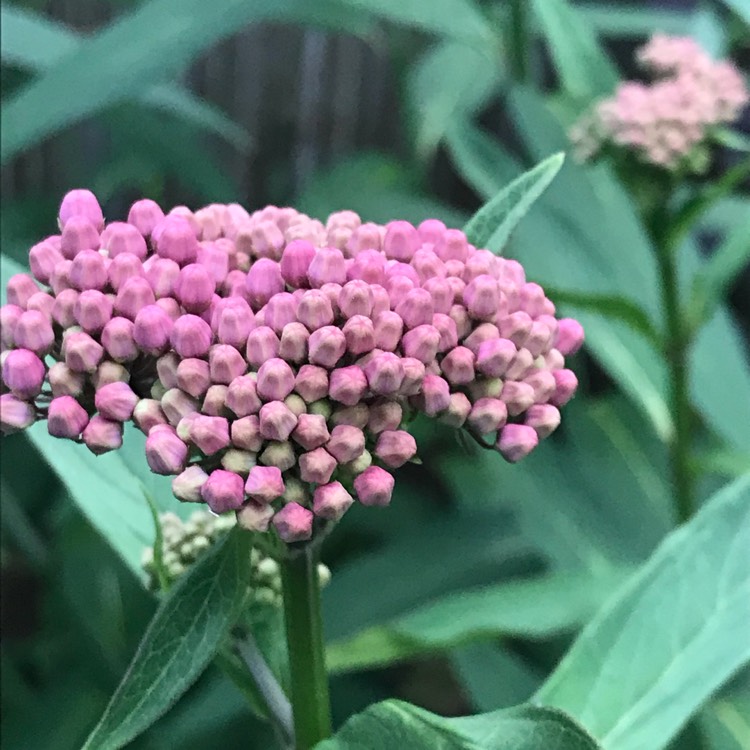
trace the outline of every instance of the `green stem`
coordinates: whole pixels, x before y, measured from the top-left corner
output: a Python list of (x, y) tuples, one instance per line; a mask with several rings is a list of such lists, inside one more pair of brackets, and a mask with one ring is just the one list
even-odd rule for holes
[(317, 547), (307, 547), (281, 562), (286, 628), (290, 667), (292, 706), (297, 750), (309, 750), (331, 734), (330, 698), (326, 671), (317, 563)]
[(510, 0), (510, 19), (508, 45), (511, 71), (514, 79), (521, 84), (527, 82), (529, 71), (529, 44), (528, 21), (528, 0)]

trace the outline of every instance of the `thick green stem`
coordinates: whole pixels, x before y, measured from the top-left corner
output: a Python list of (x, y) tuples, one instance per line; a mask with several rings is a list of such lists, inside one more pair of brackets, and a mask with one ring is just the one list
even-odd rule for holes
[(282, 562), (282, 570), (285, 619), (290, 666), (291, 690), (296, 745), (297, 750), (309, 750), (331, 734), (330, 702), (325, 660), (316, 549), (309, 547)]
[(527, 82), (529, 71), (528, 0), (510, 0), (510, 19), (508, 39), (508, 43), (511, 71), (514, 79), (521, 84)]

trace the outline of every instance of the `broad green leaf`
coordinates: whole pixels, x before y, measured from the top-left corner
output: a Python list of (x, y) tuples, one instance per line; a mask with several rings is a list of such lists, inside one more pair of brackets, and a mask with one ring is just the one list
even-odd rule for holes
[(402, 701), (390, 700), (375, 705), (349, 719), (335, 737), (318, 744), (315, 750), (359, 750), (363, 748), (377, 748), (381, 750), (504, 750), (538, 750), (545, 748), (560, 750), (596, 750), (598, 744), (561, 711), (525, 705), (470, 717), (446, 719)]
[(416, 170), (391, 157), (374, 152), (366, 152), (335, 164), (332, 168), (324, 170), (313, 176), (297, 200), (296, 205), (300, 210), (324, 220), (329, 213), (340, 210), (344, 206), (359, 213), (364, 220), (385, 223), (396, 218), (418, 223), (427, 218), (439, 217), (450, 226), (462, 226), (466, 216), (428, 196), (425, 190), (415, 177)]
[(417, 608), (387, 623), (370, 627), (348, 639), (329, 643), (327, 647), (327, 663), (330, 672), (338, 672), (377, 667), (409, 659), (421, 654), (445, 650), (476, 641), (489, 640), (502, 636), (513, 636), (521, 638), (545, 638), (580, 627), (591, 617), (614, 587), (624, 578), (621, 572), (596, 578), (586, 571), (573, 573), (561, 572), (523, 580), (515, 580), (456, 593)]
[(554, 179), (564, 162), (564, 154), (558, 153), (548, 158), (510, 183), (476, 213), (465, 226), (464, 230), (471, 243), (478, 247), (487, 248), (496, 253), (500, 253), (517, 225)]
[(750, 472), (750, 451), (719, 450), (721, 449), (695, 453), (692, 462), (694, 470), (699, 473), (711, 473), (730, 478), (736, 478)]
[(576, 9), (582, 23), (586, 26), (591, 27), (598, 33), (616, 38), (631, 37), (638, 39), (649, 36), (656, 30), (673, 35), (685, 35), (688, 30), (691, 17), (689, 13), (679, 11), (639, 6), (630, 7), (613, 5), (608, 3), (587, 3), (577, 5)]
[(737, 14), (738, 17), (746, 24), (750, 26), (750, 7), (745, 0), (721, 0), (730, 10)]
[(236, 529), (222, 542), (216, 544), (170, 591), (151, 622), (127, 671), (103, 715), (84, 745), (84, 750), (116, 750), (128, 744), (169, 709), (206, 668), (238, 614), (247, 594), (251, 534)]
[[(62, 59), (78, 50), (85, 38), (61, 24), (53, 22), (29, 10), (13, 6), (3, 5), (0, 9), (0, 46), (3, 62), (41, 73), (53, 68)], [(179, 116), (209, 131), (216, 133), (241, 150), (249, 146), (249, 136), (247, 132), (215, 107), (195, 96), (173, 81), (154, 85), (134, 95), (134, 100)]]
[(698, 718), (699, 725), (708, 742), (708, 747), (712, 750), (748, 750), (750, 746), (750, 669), (745, 669), (736, 679), (716, 696), (701, 712)]
[(427, 51), (410, 70), (407, 82), (409, 103), (415, 114), (416, 151), (423, 159), (431, 155), (453, 123), (469, 118), (484, 105), (497, 88), (501, 79), (501, 62), (498, 56), (473, 45), (452, 41), (443, 41)]
[(727, 56), (728, 50), (728, 39), (727, 26), (723, 15), (711, 0), (701, 0), (693, 12), (690, 25), (687, 31), (686, 35), (694, 38), (704, 50), (715, 59), (721, 59)]
[(657, 749), (665, 746), (695, 711), (722, 684), (750, 658), (750, 567), (747, 560), (750, 547), (750, 474), (719, 491), (691, 521), (667, 537), (647, 563), (622, 586), (587, 627), (535, 698), (541, 704), (559, 707), (577, 718), (609, 750), (639, 750), (645, 747)]
[(746, 135), (737, 131), (726, 128), (720, 128), (712, 134), (712, 138), (715, 142), (732, 150), (746, 153), (750, 153), (750, 138)]
[(735, 277), (739, 273), (745, 268), (750, 260), (750, 218), (728, 235), (722, 244), (705, 263), (694, 279), (692, 299), (688, 307), (693, 325), (698, 326), (707, 320), (722, 301)]
[(564, 89), (573, 96), (587, 103), (600, 96), (610, 93), (618, 81), (619, 76), (613, 64), (599, 44), (590, 26), (586, 24), (567, 0), (532, 0), (532, 5), (543, 33), (548, 44)]

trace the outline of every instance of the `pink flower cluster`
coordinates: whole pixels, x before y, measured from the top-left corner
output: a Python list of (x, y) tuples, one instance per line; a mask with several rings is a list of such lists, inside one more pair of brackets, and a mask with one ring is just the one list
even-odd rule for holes
[(706, 165), (706, 143), (713, 127), (733, 122), (747, 103), (750, 96), (740, 71), (729, 61), (714, 62), (692, 38), (656, 35), (637, 52), (638, 60), (644, 68), (656, 77), (653, 83), (626, 81), (621, 83), (613, 96), (598, 103), (593, 112), (586, 115), (571, 129), (570, 135), (580, 157), (588, 160), (608, 145), (634, 150), (645, 162), (670, 170), (686, 167), (692, 171), (701, 171)]
[(325, 225), (292, 209), (269, 206), (251, 215), (238, 205), (210, 205), (194, 213), (181, 206), (165, 215), (154, 201), (140, 200), (131, 207), (126, 222), (105, 222), (95, 195), (82, 189), (66, 194), (59, 211), (60, 233), (30, 248), (31, 275), (15, 275), (8, 283), (8, 304), (2, 307), (2, 429), (11, 432), (45, 418), (50, 435), (80, 441), (98, 455), (122, 444), (123, 423), (132, 420), (146, 435), (146, 459), (152, 472), (173, 476), (173, 492), (182, 501), (205, 502), (216, 513), (236, 511), (240, 524), (256, 530), (274, 529), (288, 543), (311, 538), (315, 520), (337, 521), (357, 498), (364, 505), (387, 506), (394, 486), (392, 471), (415, 457), (417, 446), (405, 426), (417, 411), (491, 438), (507, 461), (519, 461), (560, 424), (559, 408), (573, 396), (578, 382), (563, 360), (581, 346), (584, 332), (575, 320), (554, 318), (555, 308), (539, 285), (527, 282), (521, 264), (472, 247), (463, 233), (430, 219), (415, 227), (403, 220), (376, 226), (347, 211), (332, 214)]

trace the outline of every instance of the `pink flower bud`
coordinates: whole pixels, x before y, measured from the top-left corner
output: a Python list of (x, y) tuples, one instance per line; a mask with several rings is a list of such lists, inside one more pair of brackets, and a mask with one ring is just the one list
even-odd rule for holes
[(62, 396), (52, 400), (49, 405), (47, 420), (48, 431), (50, 435), (61, 438), (77, 439), (88, 423), (89, 417), (84, 408), (71, 396)]
[(171, 215), (164, 218), (152, 231), (152, 240), (154, 241), (157, 254), (161, 257), (173, 260), (181, 266), (196, 262), (198, 250), (198, 242), (196, 234), (190, 223), (182, 217)]
[(424, 283), (423, 288), (430, 296), (435, 314), (436, 313), (448, 314), (454, 302), (455, 295), (451, 284), (447, 279), (434, 277), (429, 279)]
[(111, 222), (103, 231), (101, 237), (101, 247), (106, 249), (110, 258), (115, 258), (122, 254), (129, 254), (137, 257), (140, 261), (144, 261), (149, 253), (144, 238), (137, 228), (129, 223), (121, 222)]
[(427, 416), (433, 417), (448, 408), (450, 404), (450, 388), (448, 382), (442, 378), (436, 375), (427, 373), (424, 377), (422, 385), (422, 392), (418, 398), (420, 404), (422, 409)]
[(182, 316), (175, 321), (170, 336), (170, 341), (172, 346), (179, 355), (184, 358), (195, 357), (204, 357), (208, 352), (211, 345), (212, 334), (210, 326), (204, 320), (194, 315), (187, 314)]
[(465, 307), (459, 304), (454, 304), (449, 311), (449, 317), (454, 321), (456, 328), (458, 338), (461, 339), (465, 337), (470, 333), (472, 326), (472, 322)]
[(200, 467), (196, 465), (191, 465), (179, 474), (173, 479), (171, 484), (173, 493), (178, 500), (185, 502), (202, 502), (202, 497), (201, 490), (208, 478), (208, 474)]
[(94, 194), (90, 191), (86, 189), (76, 189), (70, 191), (64, 196), (59, 209), (59, 223), (63, 228), (73, 216), (79, 217), (91, 223), (96, 229), (101, 230), (104, 225), (104, 219), (102, 210)]
[(140, 399), (133, 412), (132, 420), (135, 424), (144, 434), (148, 435), (152, 427), (167, 424), (167, 419), (161, 407), (160, 402), (154, 399)]
[(83, 392), (85, 377), (82, 373), (72, 371), (64, 362), (56, 362), (49, 368), (48, 378), (54, 397), (65, 395), (78, 396)]
[(260, 434), (259, 418), (254, 415), (249, 415), (236, 420), (231, 425), (231, 436), (232, 444), (238, 448), (256, 453), (262, 446), (263, 440)]
[(310, 265), (316, 253), (314, 246), (309, 242), (305, 240), (294, 240), (285, 247), (282, 254), (280, 264), (281, 275), (286, 283), (293, 287), (299, 288), (307, 285), (307, 273)]
[(308, 404), (319, 400), (323, 398), (327, 395), (329, 386), (329, 380), (327, 371), (323, 368), (311, 365), (303, 365), (300, 369), (295, 379), (294, 389)]
[(508, 413), (512, 416), (517, 416), (523, 412), (534, 403), (534, 390), (532, 386), (527, 383), (507, 380), (504, 384), (501, 394), (502, 400), (507, 404)]
[(267, 258), (261, 258), (252, 265), (246, 278), (246, 285), (250, 303), (255, 311), (266, 305), (274, 295), (284, 291), (284, 282), (281, 272), (280, 265), (276, 262)]
[(553, 395), (556, 391), (557, 384), (554, 375), (549, 370), (539, 369), (535, 369), (535, 371), (525, 377), (524, 382), (531, 386), (534, 391), (534, 403), (539, 404), (546, 403)]
[(188, 446), (182, 441), (171, 427), (164, 425), (158, 425), (151, 429), (146, 440), (145, 451), (147, 462), (152, 472), (161, 475), (179, 475), (185, 468), (188, 455)]
[(139, 356), (139, 350), (134, 338), (134, 323), (125, 318), (115, 317), (108, 321), (102, 331), (101, 342), (111, 358), (117, 362), (131, 362)]
[(257, 380), (257, 392), (263, 399), (280, 401), (290, 394), (294, 388), (295, 382), (294, 372), (286, 361), (278, 358), (272, 358), (263, 363), (258, 371)]
[(207, 456), (213, 455), (230, 444), (229, 427), (227, 419), (220, 417), (200, 415), (193, 419), (190, 428), (190, 440)]
[(226, 407), (226, 399), (228, 392), (228, 388), (226, 385), (216, 384), (210, 386), (206, 393), (200, 410), (205, 414), (218, 417), (228, 417), (229, 413)]
[(137, 345), (145, 352), (153, 356), (157, 356), (168, 348), (173, 330), (174, 324), (169, 315), (158, 305), (148, 305), (140, 310), (134, 320), (133, 337)]
[(70, 269), (72, 268), (72, 260), (62, 260), (57, 263), (50, 277), (49, 285), (52, 289), (53, 294), (57, 296), (64, 290), (69, 290), (73, 288), (69, 276)]
[(297, 416), (281, 401), (272, 401), (265, 404), (261, 407), (259, 415), (260, 433), (265, 439), (279, 441), (285, 441), (291, 434), (297, 423)]
[(566, 318), (558, 320), (558, 332), (555, 347), (559, 352), (565, 356), (574, 355), (581, 347), (584, 340), (584, 332), (582, 326), (577, 320), (570, 318)]
[(535, 320), (532, 324), (529, 334), (523, 346), (529, 350), (533, 358), (535, 358), (549, 350), (552, 342), (552, 333), (549, 326), (540, 320)]
[(418, 394), (421, 389), (426, 372), (425, 365), (418, 360), (413, 358), (408, 357), (400, 359), (404, 370), (404, 378), (400, 390), (400, 395), (407, 396), (412, 396)]
[(516, 355), (511, 363), (508, 367), (505, 374), (505, 378), (509, 380), (518, 380), (522, 379), (533, 371), (534, 367), (534, 358), (527, 349), (523, 348), (517, 351)]
[(331, 436), (326, 446), (326, 450), (341, 464), (349, 463), (361, 456), (365, 449), (365, 437), (362, 429), (351, 425), (337, 425), (331, 432)]
[[(344, 425), (348, 425), (356, 427), (363, 430), (367, 424), (369, 417), (369, 410), (367, 405), (360, 403), (353, 406), (337, 408), (332, 414), (329, 407), (330, 422), (335, 426)], [(327, 402), (320, 402), (326, 405)]]
[(334, 320), (333, 308), (330, 300), (326, 294), (318, 289), (306, 291), (302, 294), (298, 305), (296, 314), (299, 322), (305, 325), (308, 330), (314, 331), (325, 326), (329, 326)]
[(48, 318), (42, 313), (36, 310), (28, 310), (21, 314), (15, 324), (13, 335), (16, 347), (30, 350), (41, 356), (50, 349), (54, 341), (54, 334)]
[(319, 248), (309, 266), (307, 276), (311, 286), (319, 288), (328, 283), (344, 284), (346, 281), (346, 267), (344, 257), (340, 250), (333, 248)]
[(0, 306), (0, 343), (3, 351), (13, 348), (15, 340), (14, 335), (16, 325), (24, 311), (21, 307), (11, 304)]
[(292, 438), (307, 451), (311, 451), (324, 445), (330, 437), (325, 418), (321, 415), (303, 413), (298, 416), (298, 422), (292, 434)]
[(60, 250), (52, 243), (48, 241), (43, 241), (33, 246), (29, 252), (29, 263), (33, 276), (38, 280), (44, 284), (48, 284), (55, 268), (58, 263), (64, 259)]
[(456, 325), (452, 318), (445, 314), (437, 313), (432, 317), (432, 326), (438, 331), (440, 338), (438, 348), (438, 352), (445, 352), (450, 350), (457, 346), (458, 342), (458, 335)]
[(100, 243), (99, 234), (96, 227), (82, 216), (71, 216), (66, 223), (62, 230), (61, 241), (61, 251), (63, 256), (67, 259), (71, 260), (80, 252), (84, 250), (98, 250)]
[(491, 338), (482, 342), (479, 346), (477, 352), (477, 370), (483, 374), (490, 377), (502, 377), (506, 372), (509, 366), (514, 360), (516, 356), (516, 348), (511, 341), (503, 338)]
[(379, 395), (392, 395), (398, 392), (404, 381), (404, 368), (401, 358), (390, 352), (378, 352), (364, 365), (364, 371), (370, 390)]
[(244, 374), (247, 369), (247, 363), (240, 353), (234, 347), (223, 344), (219, 344), (211, 347), (209, 354), (210, 376), (212, 381), (215, 383), (228, 385), (236, 378)]
[(550, 397), (549, 402), (556, 407), (562, 407), (574, 396), (577, 389), (578, 383), (577, 378), (571, 370), (567, 369), (559, 369), (552, 372), (556, 382), (556, 388), (554, 394)]
[(415, 252), (411, 260), (411, 264), (418, 274), (420, 282), (423, 286), (430, 279), (442, 278), (446, 276), (446, 271), (444, 263), (434, 252), (432, 248), (423, 246)]
[(187, 415), (198, 411), (198, 403), (186, 393), (177, 388), (173, 388), (166, 391), (160, 400), (161, 406), (170, 424), (175, 426)]
[(435, 243), (434, 248), (435, 253), (444, 261), (456, 260), (465, 263), (468, 257), (469, 251), (468, 243), (466, 237), (462, 231), (455, 229), (446, 229)]
[(379, 251), (371, 249), (366, 249), (358, 254), (347, 270), (347, 278), (350, 280), (360, 280), (369, 285), (382, 284), (385, 280), (385, 271), (386, 259)]
[(93, 375), (92, 379), (95, 389), (99, 389), (107, 385), (114, 383), (128, 383), (130, 375), (128, 370), (120, 364), (112, 361), (105, 360), (99, 364), (96, 371)]
[(381, 233), (381, 227), (373, 223), (365, 223), (354, 229), (346, 244), (346, 249), (350, 257), (357, 257), (368, 250), (380, 251), (382, 231)]
[[(372, 350), (375, 346), (375, 329), (370, 318), (360, 315), (355, 315), (347, 320), (343, 327), (343, 331), (346, 339), (348, 352), (355, 355), (363, 354)], [(379, 317), (380, 320), (386, 313), (382, 313)], [(395, 313), (387, 313), (389, 315), (395, 315)]]
[(272, 221), (267, 220), (260, 222), (253, 227), (251, 231), (252, 244), (254, 253), (258, 258), (269, 258), (275, 261), (280, 260), (285, 242), (283, 233), (277, 225)]
[(173, 295), (179, 279), (180, 273), (180, 267), (174, 260), (153, 256), (145, 270), (146, 277), (153, 291), (155, 298), (159, 299)]
[(351, 366), (343, 368), (339, 368), (332, 371), (330, 377), (329, 395), (334, 400), (349, 406), (351, 406), (359, 402), (367, 389), (368, 383), (364, 373), (360, 367), (356, 366)]
[(360, 502), (366, 506), (373, 506), (384, 507), (390, 504), (395, 482), (393, 476), (383, 469), (376, 466), (370, 466), (354, 479), (354, 488)]
[(432, 298), (430, 294), (426, 289), (416, 288), (408, 292), (396, 307), (395, 311), (402, 319), (407, 328), (412, 329), (422, 325), (431, 324), (433, 318), (434, 310)]
[(273, 329), (277, 334), (281, 334), (285, 326), (297, 321), (297, 308), (298, 302), (291, 293), (283, 292), (273, 296), (264, 308), (264, 318), (265, 324)]
[(475, 376), (474, 368), (475, 356), (470, 349), (460, 346), (450, 351), (443, 359), (440, 366), (442, 371), (449, 383), (453, 385), (464, 385), (473, 381)]
[(122, 423), (110, 420), (98, 415), (94, 415), (90, 420), (88, 424), (83, 431), (82, 436), (84, 443), (94, 455), (100, 455), (110, 451), (118, 449), (122, 446), (122, 440), (123, 430)]
[(145, 237), (150, 236), (155, 227), (164, 219), (164, 214), (160, 207), (153, 201), (149, 199), (141, 199), (133, 204), (130, 209), (128, 215), (128, 223), (136, 227), (139, 232)]
[(369, 284), (360, 280), (355, 280), (347, 282), (343, 287), (338, 299), (339, 308), (343, 316), (348, 319), (354, 316), (370, 316), (372, 312), (373, 302), (373, 297), (371, 288)]
[(254, 367), (258, 368), (271, 359), (278, 357), (280, 342), (278, 337), (273, 330), (265, 326), (261, 326), (251, 331), (247, 339), (246, 356), (249, 363)]
[(309, 349), (309, 355), (311, 363), (330, 368), (334, 367), (339, 360), (344, 354), (346, 350), (346, 339), (342, 330), (332, 326), (325, 326), (312, 332), (308, 343)]
[[(198, 399), (204, 395), (211, 384), (211, 377), (208, 363), (201, 359), (195, 358), (189, 358), (180, 361), (176, 371), (176, 386), (194, 398)], [(170, 385), (165, 382), (165, 386)]]
[(75, 303), (74, 312), (77, 323), (88, 333), (99, 333), (111, 318), (113, 308), (111, 299), (100, 291), (94, 290), (86, 290), (79, 295)]
[(216, 332), (219, 342), (233, 346), (239, 349), (245, 347), (248, 336), (254, 325), (254, 316), (248, 304), (240, 298), (230, 298), (217, 308), (212, 327)]
[(205, 268), (216, 286), (219, 287), (225, 279), (230, 269), (230, 259), (227, 253), (219, 246), (214, 242), (200, 242), (197, 258), (197, 263)]
[(134, 255), (130, 253), (122, 253), (110, 262), (107, 268), (108, 281), (116, 293), (120, 289), (129, 278), (137, 277), (141, 277), (145, 278), (145, 270), (140, 260)]
[(40, 291), (40, 290), (33, 278), (26, 274), (15, 274), (9, 279), (6, 287), (7, 293), (7, 302), (25, 310), (29, 298)]
[(440, 415), (439, 420), (443, 423), (452, 427), (457, 428), (462, 427), (465, 423), (472, 409), (472, 405), (468, 397), (464, 394), (459, 392), (450, 394), (450, 402), (448, 408)]
[(272, 506), (268, 505), (261, 505), (251, 501), (245, 504), (236, 514), (237, 520), (237, 524), (242, 528), (250, 531), (267, 532), (274, 513)]
[(256, 466), (251, 469), (245, 484), (245, 490), (251, 499), (258, 503), (268, 504), (277, 498), (282, 496), (285, 489), (282, 477), (281, 472), (277, 467), (269, 466)]
[(369, 412), (367, 426), (369, 432), (373, 434), (378, 434), (384, 431), (390, 431), (397, 430), (401, 423), (403, 414), (402, 405), (397, 401), (385, 400), (381, 400), (369, 407)]
[(54, 300), (54, 304), (52, 310), (52, 318), (61, 328), (65, 329), (70, 328), (76, 325), (75, 312), (75, 307), (78, 300), (79, 293), (71, 289), (65, 289), (58, 293)]
[(500, 309), (502, 298), (497, 281), (489, 275), (480, 275), (473, 279), (466, 287), (463, 294), (463, 301), (470, 315), (474, 318), (480, 320), (494, 320)]
[(242, 477), (235, 473), (221, 469), (217, 469), (212, 472), (201, 488), (202, 499), (206, 502), (214, 513), (222, 513), (232, 510), (237, 510), (241, 508), (244, 501), (244, 483)]
[(261, 401), (257, 394), (256, 380), (255, 376), (244, 375), (238, 377), (231, 381), (228, 388), (226, 396), (226, 405), (237, 417), (243, 417), (252, 414), (256, 414), (260, 409), (261, 405)]
[(505, 402), (499, 399), (491, 398), (480, 398), (473, 406), (467, 419), (467, 423), (474, 431), (480, 435), (486, 435), (496, 431), (506, 424), (508, 413), (508, 409)]
[(272, 522), (277, 533), (282, 540), (287, 543), (293, 543), (307, 540), (312, 537), (313, 513), (307, 509), (296, 503), (289, 503), (275, 514)]
[(514, 463), (525, 457), (538, 445), (539, 439), (535, 430), (531, 426), (516, 424), (507, 424), (501, 429), (497, 443), (497, 448), (506, 461)]
[(195, 263), (184, 266), (180, 271), (174, 286), (175, 295), (187, 312), (198, 314), (210, 306), (215, 290), (215, 282), (208, 270), (202, 265)]
[(292, 444), (288, 442), (268, 441), (265, 448), (262, 453), (258, 456), (258, 460), (262, 465), (275, 467), (284, 472), (293, 468), (297, 462), (297, 458)]
[(299, 456), (299, 466), (300, 476), (303, 481), (318, 484), (324, 484), (330, 481), (332, 475), (337, 465), (336, 459), (327, 452), (322, 446), (309, 452), (304, 453)]
[(5, 354), (2, 366), (2, 378), (5, 385), (18, 397), (22, 399), (32, 399), (40, 393), (46, 373), (45, 366), (39, 357), (31, 351), (26, 349), (15, 349)]
[(399, 468), (416, 455), (417, 450), (416, 443), (413, 437), (410, 433), (400, 430), (394, 431), (386, 431), (380, 434), (375, 449), (375, 455), (379, 457), (386, 465), (392, 468)]
[(397, 313), (390, 311), (384, 311), (378, 315), (374, 322), (374, 342), (375, 346), (386, 351), (392, 352), (397, 348), (400, 342), (403, 331), (403, 322), (401, 318)]
[(404, 354), (408, 357), (417, 359), (427, 365), (435, 359), (440, 341), (440, 334), (437, 329), (430, 325), (420, 325), (405, 333), (402, 340), (402, 347)]
[(123, 422), (129, 420), (138, 401), (138, 397), (126, 383), (117, 381), (107, 384), (97, 390), (95, 394), (95, 406), (102, 416), (109, 420)]
[(102, 346), (87, 334), (82, 332), (73, 332), (66, 336), (63, 343), (63, 353), (66, 365), (75, 372), (94, 372), (102, 358), (104, 351)]
[(19, 430), (25, 429), (33, 424), (36, 420), (36, 414), (33, 405), (24, 400), (22, 400), (11, 394), (5, 393), (0, 396), (0, 431), (4, 434), (9, 434)]
[(298, 364), (304, 361), (307, 356), (308, 341), (310, 335), (305, 326), (297, 322), (292, 322), (284, 326), (281, 335), (279, 349), (279, 356), (284, 360)]
[(317, 487), (314, 493), (314, 503), (313, 507), (315, 515), (321, 518), (333, 521), (338, 521), (353, 503), (353, 499), (340, 482), (334, 482)]
[(414, 253), (421, 245), (421, 241), (416, 229), (409, 222), (403, 221), (391, 221), (386, 226), (386, 231), (383, 240), (383, 250), (388, 258), (404, 262), (408, 262), (412, 257)]
[(108, 278), (108, 273), (103, 256), (97, 250), (83, 250), (74, 257), (69, 273), (72, 286), (80, 291), (92, 289), (101, 290), (106, 285)]
[(535, 404), (528, 408), (525, 417), (525, 424), (535, 430), (540, 440), (546, 438), (556, 430), (561, 421), (561, 416), (559, 410), (554, 406), (550, 404)]
[(128, 318), (134, 320), (140, 310), (147, 306), (155, 304), (156, 299), (150, 284), (145, 278), (139, 277), (131, 277), (122, 284), (116, 296), (114, 307), (117, 314)]

